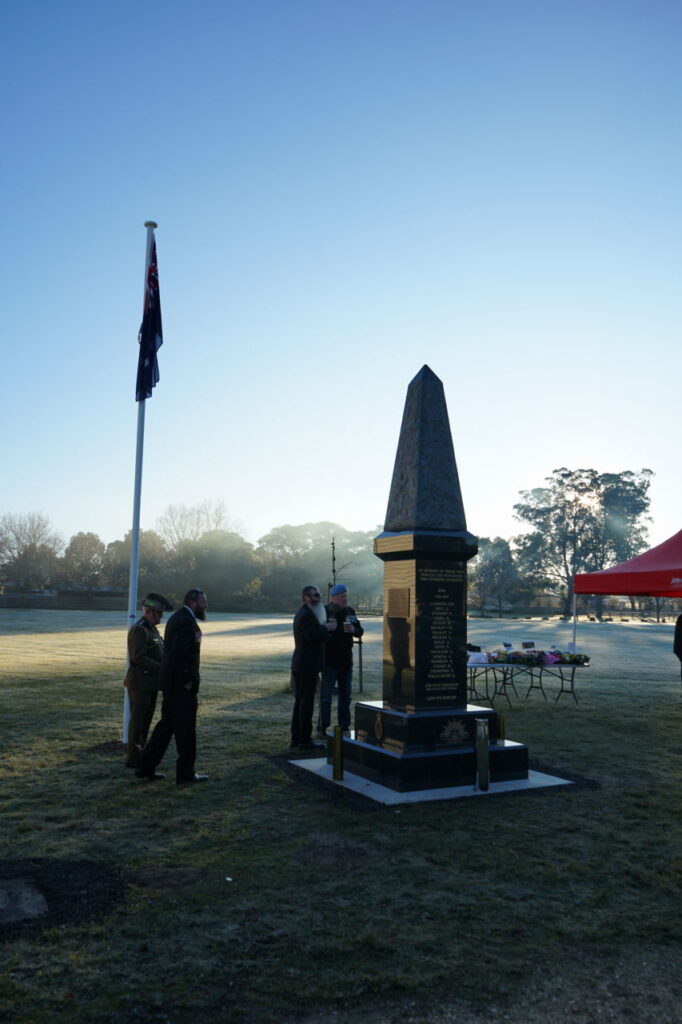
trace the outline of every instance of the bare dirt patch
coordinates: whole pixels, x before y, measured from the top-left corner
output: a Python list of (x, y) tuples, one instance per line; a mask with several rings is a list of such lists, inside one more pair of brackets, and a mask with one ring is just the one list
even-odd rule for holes
[(108, 866), (85, 860), (81, 861), (40, 858), (17, 860), (0, 860), (0, 882), (22, 880), (23, 884), (43, 897), (47, 909), (41, 914), (17, 920), (0, 920), (0, 941), (7, 941), (29, 932), (34, 933), (58, 925), (84, 922), (102, 916), (123, 899), (128, 882), (124, 875)]

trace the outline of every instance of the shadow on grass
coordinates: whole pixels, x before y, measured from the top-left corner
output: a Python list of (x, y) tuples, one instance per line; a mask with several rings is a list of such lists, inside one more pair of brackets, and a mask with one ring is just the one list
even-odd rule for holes
[(44, 897), (48, 910), (41, 916), (20, 921), (0, 922), (0, 942), (31, 936), (35, 937), (44, 931), (60, 925), (78, 925), (106, 915), (114, 906), (124, 902), (128, 885), (125, 875), (114, 868), (89, 860), (73, 860), (52, 858), (0, 859), (0, 880), (7, 881), (20, 879), (31, 884)]

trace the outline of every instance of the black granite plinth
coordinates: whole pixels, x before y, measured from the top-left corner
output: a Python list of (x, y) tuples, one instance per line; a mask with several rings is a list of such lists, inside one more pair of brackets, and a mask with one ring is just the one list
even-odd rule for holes
[(363, 701), (355, 704), (355, 739), (397, 753), (456, 749), (462, 745), (474, 743), (476, 730), (476, 718), (487, 718), (490, 742), (496, 742), (498, 734), (498, 714), (492, 709), (470, 704), (463, 708), (443, 710), (424, 710), (409, 712), (393, 708), (381, 701)]
[[(343, 740), (344, 765), (348, 771), (399, 791), (406, 791), (473, 784), (476, 768), (475, 744), (476, 718), (487, 718), (490, 741), (490, 778), (494, 782), (528, 778), (528, 750), (523, 744), (498, 739), (499, 716), (495, 710), (474, 705), (448, 710), (423, 710), (412, 712), (396, 709), (380, 701), (357, 702), (355, 709), (355, 737)], [(332, 764), (331, 751), (328, 760)]]
[[(453, 750), (415, 751), (404, 754), (396, 753), (365, 742), (345, 738), (343, 742), (344, 770), (399, 792), (462, 786), (473, 786), (475, 782), (476, 762), (475, 746), (469, 742)], [(490, 745), (489, 776), (492, 783), (528, 778), (528, 750), (525, 745), (506, 740)], [(333, 763), (333, 757), (327, 756), (328, 763)]]

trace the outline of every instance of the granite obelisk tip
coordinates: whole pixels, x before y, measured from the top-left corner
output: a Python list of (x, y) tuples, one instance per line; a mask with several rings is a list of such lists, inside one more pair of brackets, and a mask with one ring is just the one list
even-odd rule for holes
[(442, 381), (425, 364), (408, 387), (384, 527), (387, 532), (419, 531), (466, 532), (466, 521)]

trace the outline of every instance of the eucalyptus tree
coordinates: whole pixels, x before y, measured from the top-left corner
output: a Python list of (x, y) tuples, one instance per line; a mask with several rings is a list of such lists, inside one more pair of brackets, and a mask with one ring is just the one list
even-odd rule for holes
[(514, 506), (515, 517), (532, 528), (528, 532), (513, 539), (519, 566), (531, 582), (558, 590), (564, 589), (564, 614), (570, 614), (573, 591), (573, 576), (578, 573), (601, 570), (635, 555), (646, 546), (651, 469), (601, 474), (592, 469), (570, 470), (562, 466), (546, 479), (547, 486), (520, 492), (522, 500)]
[(472, 605), (477, 605), (483, 617), (486, 609), (493, 606), (499, 615), (517, 599), (523, 588), (521, 579), (508, 540), (498, 537), (493, 540), (486, 538), (479, 538), (479, 553), (472, 562), (468, 588)]
[(96, 586), (101, 585), (104, 576), (106, 547), (99, 536), (91, 532), (80, 532), (71, 537), (61, 561), (61, 572), (65, 581), (73, 585), (82, 586), (89, 595)]
[[(193, 568), (193, 578), (208, 592), (212, 608), (222, 611), (243, 611), (260, 607), (260, 563), (255, 553), (253, 545), (237, 533), (224, 530), (213, 530), (205, 533), (193, 542), (185, 541), (182, 546), (182, 554), (185, 559), (190, 558)], [(178, 581), (174, 589), (175, 594), (182, 593), (182, 581)]]
[[(163, 591), (168, 575), (169, 561), (168, 550), (164, 541), (154, 530), (141, 530), (139, 536), (139, 561), (138, 592), (152, 590)], [(113, 541), (107, 545), (104, 559), (105, 565), (104, 572), (107, 582), (117, 590), (126, 591), (128, 587), (132, 544), (132, 530), (121, 540)]]

